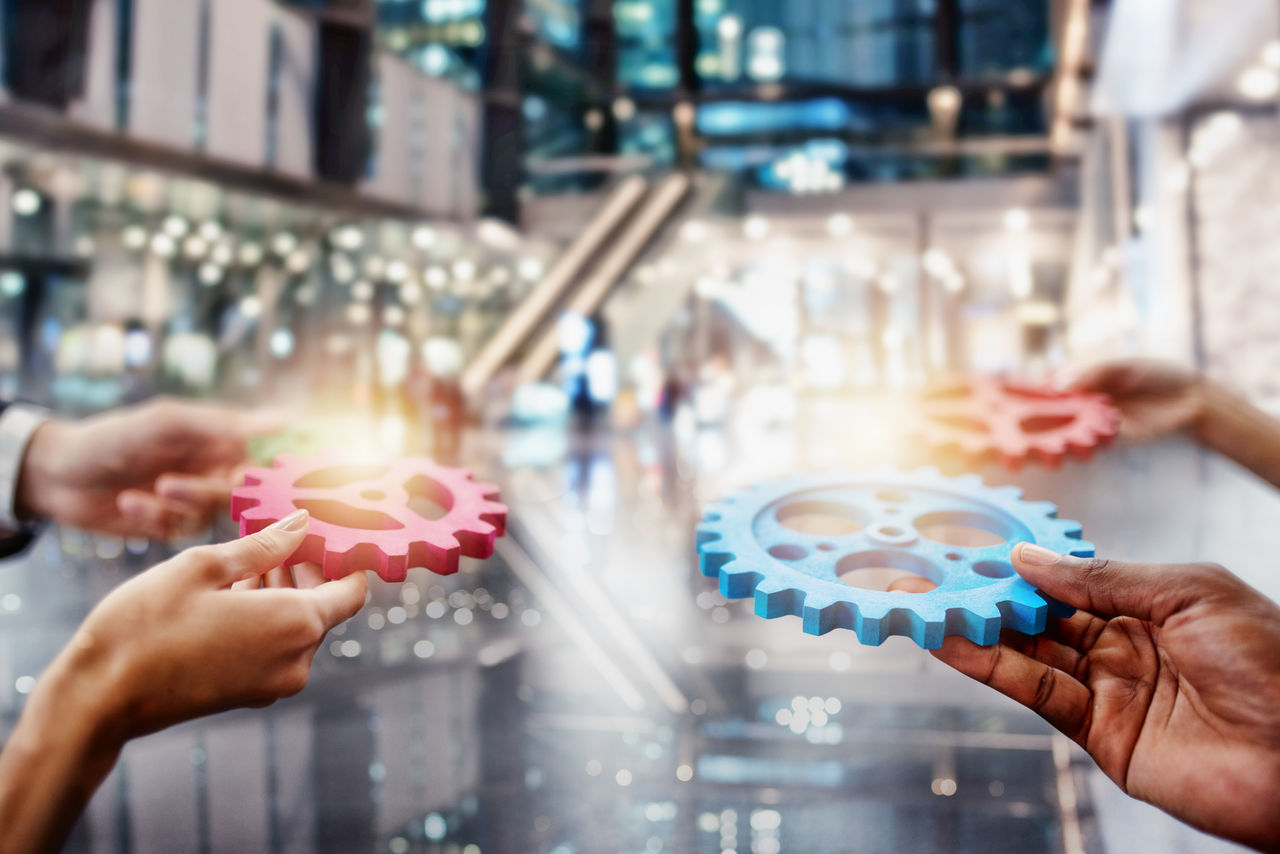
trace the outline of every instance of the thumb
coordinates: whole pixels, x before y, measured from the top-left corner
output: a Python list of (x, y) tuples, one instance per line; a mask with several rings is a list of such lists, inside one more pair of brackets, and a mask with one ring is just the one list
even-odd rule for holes
[(217, 586), (222, 587), (247, 578), (259, 576), (280, 565), (303, 545), (310, 515), (304, 510), (297, 511), (254, 534), (225, 543), (202, 548), (203, 558), (201, 565), (208, 578)]
[(1159, 625), (1215, 589), (1212, 577), (1227, 574), (1219, 568), (1197, 565), (1155, 564), (1117, 561), (1100, 558), (1081, 558), (1060, 554), (1031, 543), (1020, 543), (1013, 549), (1012, 562), (1019, 575), (1048, 595), (1068, 605), (1088, 611), (1102, 617), (1129, 616)]

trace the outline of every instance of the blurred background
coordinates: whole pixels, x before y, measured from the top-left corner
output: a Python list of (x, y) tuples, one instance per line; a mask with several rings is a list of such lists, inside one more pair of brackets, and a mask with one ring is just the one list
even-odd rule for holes
[[(513, 519), (497, 556), (446, 579), (415, 570), (403, 585), (376, 584), (373, 603), (321, 649), (310, 689), (274, 707), (190, 724), (130, 746), (67, 849), (97, 852), (753, 852), (1160, 852), (1229, 850), (1124, 797), (1034, 715), (940, 667), (906, 640), (864, 649), (850, 633), (805, 637), (793, 617), (765, 623), (697, 574), (692, 530), (702, 503), (773, 474), (890, 459), (900, 435), (886, 400), (944, 376), (976, 372), (1045, 377), (1061, 366), (1139, 352), (1198, 367), (1272, 410), (1280, 403), (1280, 5), (1257, 0), (804, 0), (7, 0), (0, 11), (0, 391), (79, 416), (163, 393), (273, 406), (296, 417), (296, 429), (257, 448), (259, 456), (332, 444), (460, 462), (502, 485)], [(1280, 587), (1258, 558), (1280, 547), (1280, 499), (1233, 465), (1178, 438), (1149, 446), (1124, 445), (1060, 471), (981, 472), (1058, 504), (1106, 554), (1160, 560), (1218, 559), (1274, 596)], [(10, 729), (36, 677), (93, 602), (118, 581), (168, 555), (175, 546), (50, 529), (27, 555), (0, 567), (0, 733)]]

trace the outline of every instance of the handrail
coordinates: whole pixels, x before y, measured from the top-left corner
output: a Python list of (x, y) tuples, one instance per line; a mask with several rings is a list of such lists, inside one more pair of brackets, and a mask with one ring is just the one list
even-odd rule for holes
[(536, 325), (545, 320), (547, 314), (570, 286), (579, 279), (588, 263), (639, 204), (648, 189), (648, 181), (638, 176), (630, 176), (619, 183), (610, 197), (530, 294), (508, 317), (501, 327), (485, 344), (463, 373), (461, 383), (464, 394), (473, 400), (480, 394), (493, 376), (534, 332)]
[[(690, 179), (684, 173), (676, 173), (665, 178), (651, 194), (627, 227), (614, 242), (590, 277), (574, 294), (565, 310), (585, 316), (593, 314), (614, 286), (692, 189)], [(518, 377), (519, 382), (536, 382), (542, 379), (554, 364), (559, 351), (557, 331), (553, 326), (547, 330), (522, 362)]]

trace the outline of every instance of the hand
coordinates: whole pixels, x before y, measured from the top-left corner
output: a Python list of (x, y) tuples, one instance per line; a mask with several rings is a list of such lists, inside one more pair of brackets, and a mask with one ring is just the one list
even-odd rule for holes
[(1267, 851), (1280, 851), (1280, 607), (1220, 567), (1202, 564), (1162, 566), (1063, 556), (1023, 543), (1014, 550), (1014, 566), (1023, 577), (1054, 598), (1082, 610), (1068, 620), (1051, 619), (1047, 633), (1034, 638), (1007, 631), (998, 646), (982, 648), (960, 637), (948, 637), (936, 657), (1032, 709), (1088, 751), (1102, 770), (1124, 790), (1205, 831)]
[(226, 512), (238, 469), (246, 460), (248, 438), (279, 427), (277, 418), (212, 405), (162, 400), (73, 422), (51, 421), (38, 428), (27, 449), (18, 482), (17, 505), (20, 514), (93, 530), (161, 539), (195, 531), (207, 524), (214, 514)]
[(1202, 416), (1204, 409), (1204, 386), (1198, 374), (1174, 364), (1150, 360), (1131, 359), (1105, 363), (1087, 370), (1072, 383), (1073, 387), (1080, 390), (1107, 394), (1123, 414), (1122, 433), (1136, 439), (1149, 440), (1194, 425)]
[(301, 510), (257, 534), (224, 544), (192, 548), (115, 589), (92, 611), (73, 640), (70, 667), (86, 678), (103, 682), (95, 692), (100, 713), (122, 725), (124, 739), (137, 737), (189, 719), (242, 706), (263, 706), (301, 691), (308, 681), (312, 658), (328, 630), (357, 613), (365, 602), (366, 579), (361, 571), (329, 584), (314, 563), (283, 568), (279, 565), (303, 543), (308, 522), (307, 512)]
[[(298, 548), (306, 534), (307, 514), (301, 511), (256, 534), (224, 544), (190, 549), (119, 586), (90, 613), (69, 644), (42, 675), (0, 759), (0, 853), (56, 851), (88, 799), (115, 762), (125, 741), (183, 721), (238, 707), (260, 707), (303, 690), (314, 655), (329, 629), (356, 614), (366, 601), (366, 576), (360, 572), (326, 583), (318, 567), (304, 564), (283, 571), (278, 565)], [(257, 589), (258, 582), (274, 572), (275, 585)]]

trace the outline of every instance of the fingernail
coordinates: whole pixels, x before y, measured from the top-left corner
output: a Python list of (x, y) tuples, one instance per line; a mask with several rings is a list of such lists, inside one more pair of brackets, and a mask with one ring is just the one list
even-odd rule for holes
[(292, 533), (306, 528), (309, 515), (306, 510), (299, 509), (288, 516), (269, 526), (269, 528), (283, 532)]
[(1019, 548), (1018, 559), (1025, 564), (1041, 566), (1048, 566), (1057, 563), (1061, 556), (1053, 551), (1031, 543), (1023, 543)]

